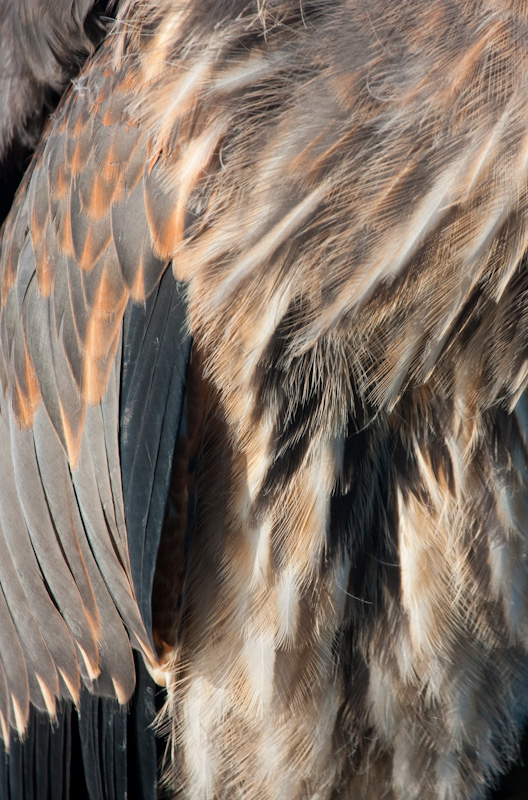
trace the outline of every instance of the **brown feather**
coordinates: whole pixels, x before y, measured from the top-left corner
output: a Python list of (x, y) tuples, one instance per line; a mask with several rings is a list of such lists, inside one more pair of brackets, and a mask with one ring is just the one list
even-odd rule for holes
[[(183, 598), (183, 614), (167, 711), (173, 733), (171, 784), (190, 798), (361, 797), (474, 798), (512, 750), (520, 717), (513, 700), (526, 684), (525, 610), (524, 509), (525, 457), (516, 441), (514, 416), (526, 378), (526, 339), (522, 301), (524, 286), (526, 147), (524, 120), (526, 59), (521, 45), (528, 21), (520, 4), (504, 2), (501, 16), (484, 6), (440, 1), (430, 4), (302, 3), (233, 4), (165, 6), (129, 6), (132, 24), (123, 28), (117, 54), (139, 64), (133, 112), (151, 138), (151, 165), (173, 202), (146, 204), (157, 253), (174, 259), (175, 274), (188, 280), (191, 324), (212, 392), (203, 434), (196, 488), (196, 525)], [(175, 208), (175, 225), (167, 227), (166, 216)], [(517, 595), (502, 599), (511, 581)], [(137, 23), (148, 19), (148, 36)]]
[[(105, 628), (89, 649), (65, 608), (89, 610), (68, 578), (59, 604), (81, 658), (67, 662), (69, 679), (90, 681), (99, 665), (121, 701), (131, 692), (131, 659), (124, 624), (151, 657), (130, 580), (120, 487), (115, 486), (117, 386), (122, 318), (128, 301), (145, 302), (168, 265), (187, 282), (190, 328), (201, 360), (198, 379), (208, 393), (195, 467), (193, 540), (181, 563), (183, 529), (192, 516), (188, 481), (180, 482), (185, 498), (162, 547), (156, 593), (174, 569), (174, 583), (155, 619), (155, 639), (167, 663), (155, 674), (167, 682), (171, 762), (165, 778), (172, 792), (189, 798), (459, 800), (479, 798), (515, 752), (520, 727), (527, 714), (528, 634), (526, 383), (528, 372), (526, 245), (528, 241), (527, 8), (519, 0), (402, 2), (335, 0), (246, 2), (127, 0), (112, 34), (64, 100), (4, 229), (2, 245), (2, 402), (0, 432), (13, 456), (4, 471), (18, 501), (8, 512), (0, 494), (0, 522), (9, 548), (21, 529), (18, 569), (48, 580), (50, 556), (33, 549), (37, 508), (26, 487), (36, 463), (23, 461), (37, 416), (45, 414), (71, 472), (70, 498), (82, 557)], [(3, 666), (12, 706), (1, 714), (23, 730), (29, 699), (51, 707), (58, 690), (50, 667), (43, 692), (32, 673), (26, 682), (14, 676), (16, 659), (31, 671), (33, 663), (13, 597), (34, 591), (3, 572), (10, 618), (0, 605), (0, 623), (17, 644)], [(181, 464), (187, 469), (194, 453), (183, 435)], [(51, 629), (39, 618), (36, 623), (52, 652)]]

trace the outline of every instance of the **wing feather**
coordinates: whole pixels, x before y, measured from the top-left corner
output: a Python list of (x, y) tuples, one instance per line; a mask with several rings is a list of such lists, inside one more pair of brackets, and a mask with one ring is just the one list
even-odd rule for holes
[[(14, 472), (14, 464), (8, 459), (3, 459), (0, 466), (3, 490), (10, 499), (9, 503), (1, 504), (0, 511), (2, 562), (2, 587), (21, 637), (29, 633), (35, 642), (44, 637), (56, 667), (66, 678), (74, 699), (78, 698), (79, 682), (75, 650), (71, 636), (62, 616), (58, 612), (47, 590), (34, 549), (31, 544), (18, 494)], [(7, 451), (12, 447), (3, 424), (0, 428), (0, 440)], [(48, 677), (48, 686), (54, 686), (56, 681), (55, 666), (44, 678)], [(25, 617), (24, 625), (19, 614)], [(49, 662), (44, 658), (41, 665)], [(19, 707), (24, 707), (21, 698)]]
[[(154, 658), (141, 613), (150, 621), (149, 594), (165, 504), (174, 444), (163, 445), (163, 477), (148, 478), (150, 489), (143, 502), (147, 518), (153, 487), (158, 487), (153, 544), (147, 545), (145, 578), (137, 571), (137, 553), (145, 548), (145, 532), (134, 531), (142, 540), (140, 551), (135, 550), (135, 576), (143, 604), (140, 614), (132, 576), (121, 478), (120, 451), (130, 458), (131, 444), (121, 448), (119, 435), (123, 317), (129, 303), (146, 302), (155, 292), (168, 261), (153, 255), (153, 235), (146, 214), (143, 183), (145, 178), (146, 149), (139, 129), (126, 109), (130, 101), (130, 79), (109, 68), (104, 50), (60, 107), (2, 231), (1, 254), (3, 301), (0, 314), (2, 400), (0, 438), (10, 456), (1, 462), (2, 486), (0, 487), (0, 579), (5, 595), (0, 612), (3, 641), (13, 642), (8, 655), (2, 656), (6, 697), (5, 719), (22, 733), (28, 716), (28, 703), (55, 714), (56, 698), (70, 696), (77, 701), (80, 692), (80, 679), (95, 691), (126, 702), (135, 687), (131, 644)], [(131, 420), (139, 413), (142, 419), (137, 428), (139, 434), (148, 427), (150, 380), (138, 390)], [(167, 432), (161, 423), (168, 395), (161, 390), (160, 415), (150, 435), (155, 449)], [(141, 455), (137, 468), (156, 470), (156, 451), (151, 462)], [(147, 356), (156, 328), (142, 334)], [(184, 371), (180, 373), (180, 403), (175, 406), (174, 419), (178, 422)], [(159, 386), (171, 386), (172, 365)], [(100, 76), (104, 71), (109, 89), (101, 92)], [(127, 336), (134, 337), (134, 328), (127, 325)], [(176, 317), (181, 335), (182, 315)], [(172, 346), (167, 332), (164, 347)]]
[[(159, 542), (164, 523), (175, 448), (179, 433), (191, 340), (185, 328), (186, 312), (182, 287), (174, 281), (170, 271), (166, 271), (159, 284), (143, 306), (129, 304), (124, 322), (124, 340), (120, 419), (120, 448), (123, 477), (123, 491), (127, 517), (127, 529), (134, 544), (130, 549), (131, 567), (139, 605), (147, 630), (151, 629), (151, 599)], [(183, 570), (183, 564), (173, 564), (174, 571)]]
[(87, 554), (91, 555), (91, 551), (87, 551), (85, 531), (79, 513), (67, 459), (47, 415), (39, 412), (36, 417), (33, 429), (34, 443), (40, 480), (48, 509), (49, 517), (52, 521), (56, 537), (81, 598), (81, 603), (94, 632), (98, 637), (101, 626), (98, 608), (86, 561)]
[(51, 517), (42, 484), (35, 446), (33, 431), (27, 430), (14, 430), (11, 437), (15, 480), (15, 484), (22, 512), (37, 560), (48, 589), (61, 612), (78, 646), (82, 648), (86, 658), (96, 671), (99, 660), (97, 644), (97, 620), (88, 614), (57, 537), (55, 527)]
[[(2, 709), (4, 719), (22, 735), (29, 710), (30, 695), (26, 662), (18, 632), (15, 628), (8, 604), (3, 590), (0, 594), (0, 630), (4, 641), (9, 642), (10, 646), (3, 649), (1, 656), (8, 692), (8, 705)], [(20, 622), (24, 621), (24, 616), (28, 620), (27, 605), (24, 601), (21, 611)], [(15, 588), (14, 596), (15, 602), (19, 599)], [(9, 560), (5, 561), (6, 566), (10, 566)], [(9, 579), (6, 585), (3, 580), (2, 586), (9, 585)]]

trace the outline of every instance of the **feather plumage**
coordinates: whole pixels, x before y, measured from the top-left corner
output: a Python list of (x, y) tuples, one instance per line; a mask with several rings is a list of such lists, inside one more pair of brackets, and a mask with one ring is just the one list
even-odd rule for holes
[[(169, 693), (164, 716), (171, 740), (167, 785), (190, 800), (304, 798), (475, 799), (512, 758), (527, 709), (528, 661), (526, 443), (526, 189), (528, 165), (525, 125), (528, 15), (521, 1), (364, 3), (360, 0), (177, 3), (127, 0), (110, 35), (61, 103), (3, 230), (0, 374), (4, 391), (0, 425), (7, 453), (5, 486), (18, 498), (9, 510), (0, 485), (1, 546), (13, 552), (14, 531), (22, 542), (0, 577), (7, 602), (0, 605), (0, 630), (16, 642), (6, 661), (3, 723), (24, 730), (30, 701), (47, 711), (64, 692), (65, 673), (74, 687), (99, 677), (100, 689), (125, 701), (133, 687), (128, 636), (144, 651)], [(189, 329), (194, 339), (185, 429), (176, 438), (175, 465), (190, 476), (172, 475), (173, 496), (181, 485), (186, 499), (169, 504), (160, 555), (172, 554), (145, 583), (131, 562), (117, 453), (121, 352), (127, 311), (175, 288), (174, 277), (185, 282)], [(54, 613), (24, 625), (14, 598), (40, 590)], [(49, 449), (67, 483), (60, 510), (51, 484), (37, 478)], [(172, 568), (175, 584), (154, 611), (152, 638), (163, 663), (154, 663), (146, 586), (158, 604)], [(76, 654), (62, 674), (52, 623)], [(42, 577), (43, 587), (28, 589), (22, 568)]]

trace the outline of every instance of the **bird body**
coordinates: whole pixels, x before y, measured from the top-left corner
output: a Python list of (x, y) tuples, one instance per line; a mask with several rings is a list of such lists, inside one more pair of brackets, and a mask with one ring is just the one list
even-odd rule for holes
[[(52, 117), (2, 233), (0, 344), (2, 476), (0, 491), (0, 638), (13, 647), (2, 651), (1, 728), (24, 731), (30, 702), (53, 715), (58, 696), (78, 700), (81, 682), (126, 703), (135, 682), (129, 642), (141, 651), (169, 697), (163, 715), (170, 742), (165, 784), (187, 800), (338, 800), (474, 800), (514, 756), (526, 710), (528, 629), (526, 323), (527, 153), (528, 11), (523, 2), (365, 2), (361, 0), (248, 2), (128, 1), (121, 5), (118, 20)], [(120, 416), (121, 372), (135, 365), (127, 316), (178, 283), (184, 286), (188, 330), (193, 338), (184, 417), (170, 470), (176, 513), (165, 518), (155, 576), (142, 579), (129, 554), (133, 520), (124, 493), (124, 439), (136, 448), (138, 405)], [(171, 345), (177, 359), (186, 348), (184, 333)]]

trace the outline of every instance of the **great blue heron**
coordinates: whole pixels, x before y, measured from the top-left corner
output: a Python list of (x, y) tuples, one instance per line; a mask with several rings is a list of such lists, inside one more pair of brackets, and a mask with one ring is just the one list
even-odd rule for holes
[[(11, 727), (23, 736), (31, 705), (54, 717), (59, 697), (79, 702), (82, 685), (125, 705), (135, 687), (131, 646), (139, 650), (168, 697), (163, 714), (170, 748), (164, 777), (170, 792), (192, 800), (345, 800), (477, 800), (515, 753), (528, 702), (527, 290), (528, 136), (526, 132), (528, 7), (521, 0), (400, 2), (352, 0), (124, 0), (115, 23), (51, 117), (3, 229), (0, 256), (0, 444), (0, 726), (6, 740)], [(29, 105), (42, 106), (42, 92), (5, 122), (3, 149), (27, 127)], [(76, 7), (75, 36), (99, 30), (88, 2)]]

